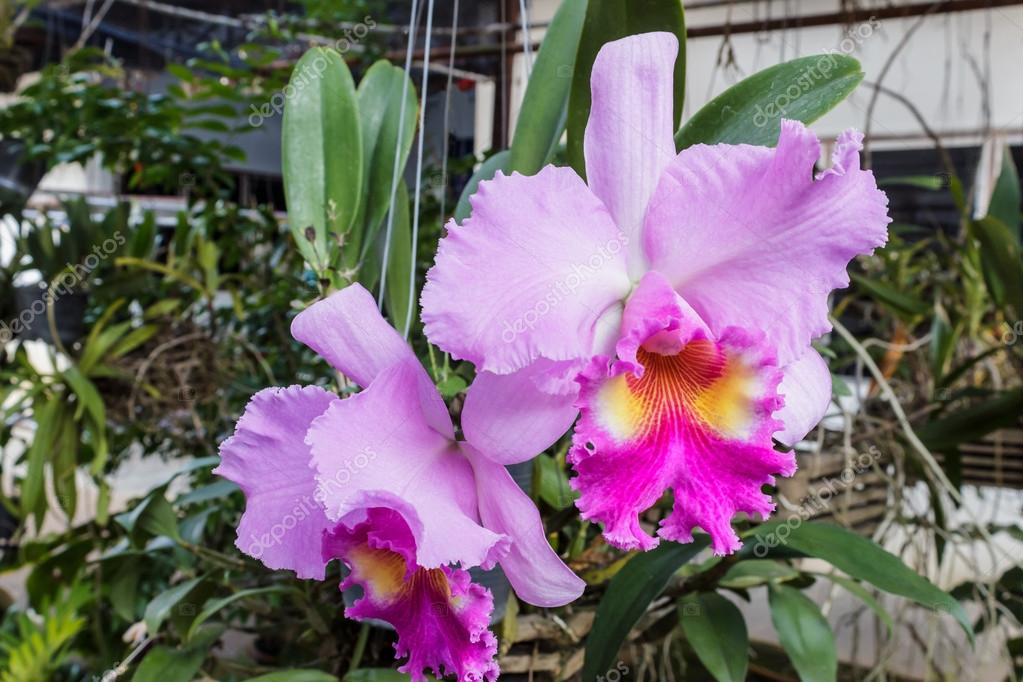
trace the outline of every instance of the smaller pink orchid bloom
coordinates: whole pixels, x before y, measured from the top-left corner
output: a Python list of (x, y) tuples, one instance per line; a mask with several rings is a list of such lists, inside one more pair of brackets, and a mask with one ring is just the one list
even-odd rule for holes
[(239, 420), (234, 435), (220, 446), (222, 462), (214, 472), (239, 484), (248, 501), (237, 530), (237, 548), (274, 569), (291, 569), (301, 578), (323, 579), (328, 561), (339, 557), (351, 572), (340, 587), (361, 586), (364, 596), (345, 611), (350, 619), (381, 619), (396, 628), (396, 656), (409, 658), (400, 669), (421, 681), (427, 669), (468, 682), (497, 679), (496, 640), (488, 628), (494, 600), (487, 589), (471, 582), (468, 569), (477, 565), (488, 570), (499, 563), (520, 599), (544, 607), (563, 605), (577, 598), (585, 587), (549, 546), (536, 508), (503, 467), (470, 442), (457, 441), (445, 403), (407, 343), (381, 317), (369, 292), (354, 284), (301, 312), (292, 323), (292, 334), (365, 390), (344, 400), (316, 386), (265, 389), (254, 396)]
[(570, 168), (547, 166), (534, 176), (500, 175), (479, 185), (469, 218), (460, 226), (450, 221), (422, 295), (424, 330), (434, 345), (475, 364), (480, 372), (465, 401), (473, 417), (462, 420), (466, 435), (508, 464), (547, 448), (578, 419), (569, 458), (578, 474), (572, 481), (583, 517), (603, 522), (608, 542), (626, 549), (649, 549), (659, 542), (640, 526), (639, 517), (671, 488), (675, 507), (657, 531), (661, 538), (687, 543), (696, 527), (706, 530), (718, 555), (742, 546), (730, 523), (737, 512), (767, 517), (775, 507), (761, 487), (795, 471), (794, 456), (774, 450), (773, 439), (791, 446), (821, 419), (830, 401), (830, 372), (810, 341), (829, 331), (827, 296), (832, 290), (847, 286), (849, 260), (886, 243), (887, 199), (858, 159), (862, 136), (850, 130), (837, 139), (830, 169), (813, 176), (820, 149), (818, 139), (799, 122), (783, 120), (777, 146), (697, 145), (676, 154), (672, 116), (673, 66), (679, 48), (672, 33), (648, 33), (605, 44), (594, 62), (591, 79), (592, 107), (585, 134), (586, 182)]

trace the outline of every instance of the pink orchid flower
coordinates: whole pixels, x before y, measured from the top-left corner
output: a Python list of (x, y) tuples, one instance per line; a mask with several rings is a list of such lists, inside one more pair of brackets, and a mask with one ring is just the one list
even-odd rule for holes
[(829, 331), (827, 296), (832, 289), (848, 286), (846, 267), (851, 259), (886, 243), (887, 201), (870, 172), (859, 169), (860, 134), (850, 131), (839, 136), (829, 170), (812, 175), (821, 150), (817, 139), (799, 122), (783, 120), (777, 146), (697, 145), (676, 154), (673, 137), (672, 98), (677, 41), (670, 33), (649, 33), (608, 43), (599, 52), (592, 70), (592, 108), (585, 134), (586, 182), (570, 168), (547, 166), (534, 176), (501, 175), (479, 185), (468, 221), (449, 224), (422, 295), (424, 328), (431, 341), (456, 357), (472, 361), (481, 373), (465, 398), (474, 418), (462, 421), (466, 435), (508, 463), (524, 460), (557, 440), (581, 413), (570, 454), (582, 517), (603, 522), (608, 542), (626, 549), (649, 549), (659, 542), (640, 527), (639, 516), (671, 488), (675, 507), (658, 528), (659, 537), (686, 543), (697, 525), (709, 533), (715, 553), (726, 554), (742, 546), (730, 523), (738, 511), (768, 517), (774, 506), (761, 487), (795, 471), (794, 456), (775, 451), (772, 438), (791, 446), (821, 419), (830, 399), (830, 373), (810, 341)]
[(237, 548), (274, 569), (291, 569), (301, 578), (324, 579), (327, 562), (339, 557), (350, 571), (341, 588), (359, 584), (365, 595), (345, 612), (351, 619), (378, 619), (390, 623), (397, 631), (396, 655), (409, 658), (401, 669), (420, 681), (426, 669), (455, 675), (463, 682), (497, 679), (496, 641), (488, 626), (494, 602), (488, 590), (471, 582), (467, 568), (500, 565), (520, 599), (539, 606), (559, 606), (578, 598), (584, 586), (548, 544), (537, 509), (504, 468), (471, 442), (458, 442), (445, 403), (409, 346), (381, 317), (369, 292), (354, 284), (301, 312), (292, 323), (292, 334), (365, 390), (344, 400), (316, 386), (265, 389), (254, 396), (237, 424), (235, 434), (221, 445), (222, 462), (214, 472), (239, 484), (248, 501), (237, 531)]

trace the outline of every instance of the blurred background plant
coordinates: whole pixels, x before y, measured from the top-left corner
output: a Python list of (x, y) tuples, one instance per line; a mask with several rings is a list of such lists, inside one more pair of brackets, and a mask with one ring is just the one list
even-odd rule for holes
[[(234, 485), (211, 475), (218, 448), (253, 393), (266, 386), (311, 383), (338, 388), (329, 369), (289, 336), (291, 316), (320, 295), (358, 280), (380, 298), (389, 319), (408, 336), (457, 416), (473, 370), (425, 343), (415, 309), (419, 290), (447, 218), (465, 219), (477, 184), (499, 170), (534, 173), (547, 162), (579, 167), (591, 61), (603, 42), (655, 28), (686, 36), (680, 3), (564, 0), (548, 21), (533, 23), (511, 3), (489, 19), (484, 6), (462, 9), (465, 45), (455, 45), (452, 8), (437, 9), (435, 55), (419, 39), (407, 52), (409, 8), (400, 3), (303, 1), (248, 14), (141, 1), (120, 3), (15, 3), (0, 10), (0, 84), (38, 68), (0, 112), (4, 249), (0, 264), (0, 383), (2, 620), (0, 624), (0, 680), (45, 680), (395, 680), (391, 631), (345, 620), (336, 563), (322, 583), (268, 570), (233, 547), (243, 497)], [(1011, 152), (992, 134), (978, 159), (936, 151), (937, 171), (925, 176), (885, 172), (873, 153), (896, 220), (888, 247), (854, 265), (851, 286), (832, 297), (835, 331), (819, 344), (836, 375), (833, 411), (798, 449), (801, 473), (778, 484), (779, 518), (766, 524), (738, 521), (747, 548), (722, 560), (708, 555), (705, 537), (638, 556), (611, 549), (574, 508), (564, 439), (533, 462), (529, 483), (553, 544), (590, 586), (581, 601), (559, 610), (536, 609), (509, 598), (495, 627), (505, 679), (891, 679), (902, 676), (978, 680), (976, 661), (991, 655), (1009, 680), (1023, 675), (1020, 497), (1021, 347), (1020, 185)], [(864, 78), (856, 59), (832, 53), (828, 74), (806, 85), (805, 72), (820, 56), (790, 60), (728, 85), (720, 96), (681, 117), (678, 147), (723, 141), (774, 144), (781, 114), (758, 118), (793, 83), (805, 89), (786, 115), (811, 123), (840, 104)], [(130, 9), (203, 24), (199, 39), (175, 43), (174, 58), (158, 63), (162, 87), (140, 82), (128, 25), (141, 19)], [(468, 142), (452, 132), (463, 91), (484, 92), (497, 81), (491, 138)], [(106, 192), (67, 192), (46, 184), (70, 167), (104, 173)], [(279, 138), (283, 185), (260, 176), (264, 145)], [(11, 67), (19, 36), (65, 36)], [(992, 489), (1016, 507), (1005, 513), (977, 512)], [(517, 33), (521, 22), (546, 31), (539, 45)], [(423, 61), (433, 69), (432, 100), (422, 94)], [(671, 508), (665, 498), (644, 519), (652, 525)], [(141, 36), (158, 44), (167, 37), (154, 26)], [(487, 66), (504, 75), (488, 81), (473, 70)], [(510, 126), (512, 89), (521, 126)], [(430, 135), (421, 156), (418, 132)]]

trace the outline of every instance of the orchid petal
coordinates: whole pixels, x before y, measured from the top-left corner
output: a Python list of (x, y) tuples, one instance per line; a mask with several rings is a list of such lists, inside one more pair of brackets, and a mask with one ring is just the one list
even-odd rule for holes
[(530, 459), (551, 446), (570, 428), (578, 413), (574, 405), (577, 392), (558, 394), (544, 390), (553, 362), (541, 360), (522, 370), (508, 375), (499, 375), (488, 372), (479, 373), (467, 391), (461, 417), (462, 426), (466, 441), (495, 461), (504, 464), (512, 464)]
[(831, 393), (832, 379), (827, 365), (819, 353), (811, 348), (798, 360), (783, 368), (783, 378), (779, 387), (779, 393), (784, 397), (785, 405), (774, 416), (785, 424), (783, 430), (773, 435), (777, 440), (787, 445), (791, 446), (803, 439), (821, 420), (831, 403)]
[(671, 32), (657, 32), (631, 36), (605, 44), (594, 61), (591, 76), (592, 102), (584, 140), (587, 180), (591, 191), (603, 201), (619, 228), (630, 240), (628, 268), (635, 279), (645, 268), (639, 236), (648, 202), (665, 168), (676, 155), (673, 121), (674, 65), (678, 52), (678, 40)]
[(644, 226), (643, 247), (652, 268), (662, 273), (717, 335), (729, 325), (764, 331), (782, 366), (796, 360), (808, 349), (811, 340), (829, 330), (827, 296), (832, 289), (848, 286), (847, 266), (851, 258), (885, 244), (887, 236), (887, 198), (877, 188), (872, 172), (860, 170), (858, 157), (861, 135), (850, 132), (840, 136), (832, 168), (813, 181), (812, 170), (820, 151), (816, 138), (799, 122), (783, 121), (777, 149), (741, 145), (698, 145), (683, 151), (667, 168), (651, 200)]
[(310, 347), (340, 372), (354, 381), (361, 387), (369, 386), (379, 373), (396, 364), (408, 361), (419, 367), (417, 392), (423, 404), (423, 409), (431, 426), (443, 435), (452, 438), (454, 433), (447, 409), (430, 378), (419, 364), (411, 348), (381, 315), (373, 298), (365, 288), (355, 283), (308, 307), (294, 319), (291, 328), (293, 337)]
[(484, 525), (511, 538), (510, 550), (500, 561), (501, 567), (519, 598), (535, 606), (552, 607), (564, 605), (578, 598), (586, 585), (563, 562), (548, 542), (537, 508), (504, 467), (476, 451), (470, 446), (464, 444), (463, 449), (472, 465), (477, 479), (480, 515)]
[(409, 658), (398, 670), (410, 675), (414, 682), (426, 680), (425, 671), (430, 668), (439, 678), (451, 673), (461, 682), (494, 681), (498, 675), (496, 637), (487, 629), (494, 602), (488, 590), (471, 582), (467, 571), (451, 567), (427, 568), (415, 564), (416, 544), (412, 533), (402, 517), (390, 509), (373, 508), (369, 510), (364, 520), (351, 527), (343, 523), (323, 538), (324, 558), (340, 557), (351, 570), (340, 589), (360, 586), (364, 595), (344, 612), (346, 616), (358, 620), (375, 619), (385, 621), (394, 627), (398, 637), (395, 647), (397, 658)]
[(472, 361), (482, 371), (504, 374), (523, 368), (542, 356), (551, 360), (572, 360), (589, 356), (597, 339), (602, 319), (620, 313), (620, 301), (631, 287), (625, 270), (625, 248), (629, 239), (618, 231), (606, 209), (571, 169), (548, 166), (532, 177), (498, 174), (493, 180), (481, 183), (472, 200), (473, 214), (460, 226), (450, 221), (447, 236), (442, 240), (422, 294), (424, 330), (431, 341), (456, 357)]
[(212, 472), (238, 484), (246, 497), (246, 508), (238, 525), (236, 545), (241, 551), (259, 560), (271, 569), (292, 569), (301, 578), (324, 579), (324, 564), (319, 554), (320, 536), (329, 523), (315, 495), (316, 482), (310, 466), (311, 454), (303, 440), (310, 423), (338, 400), (336, 396), (316, 386), (263, 389), (252, 398), (238, 422), (233, 436), (224, 441), (220, 446), (221, 464)]
[(319, 487), (317, 491), (330, 519), (336, 521), (357, 510), (372, 507), (387, 507), (401, 513), (416, 539), (418, 564), (430, 569), (457, 562), (465, 567), (476, 566), (491, 567), (507, 549), (508, 539), (481, 526), (477, 512), (476, 488), (471, 465), (452, 442), (430, 427), (421, 403), (416, 394), (421, 368), (416, 361), (401, 362), (382, 372), (367, 389), (351, 397), (336, 402), (312, 424), (305, 439), (311, 450)]

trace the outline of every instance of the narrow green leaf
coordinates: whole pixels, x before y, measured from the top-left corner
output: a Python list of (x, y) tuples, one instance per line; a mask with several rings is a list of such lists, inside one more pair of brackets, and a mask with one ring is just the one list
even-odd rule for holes
[(731, 588), (744, 589), (770, 582), (775, 582), (791, 580), (799, 576), (799, 572), (787, 564), (771, 560), (751, 559), (738, 562), (732, 566), (719, 582), (721, 586)]
[(1001, 170), (992, 194), (987, 214), (998, 220), (1007, 227), (1018, 245), (1020, 238), (1021, 199), (1020, 179), (1011, 154), (1011, 148), (1007, 146), (1003, 149)]
[[(148, 632), (152, 635), (158, 633), (160, 627), (176, 606), (185, 599), (198, 584), (202, 581), (204, 577), (198, 577), (183, 582), (168, 589), (150, 601), (145, 610), (144, 621)], [(194, 605), (189, 605), (189, 609), (194, 609)]]
[(927, 314), (931, 309), (927, 303), (916, 297), (896, 290), (887, 284), (877, 280), (871, 279), (854, 272), (849, 275), (857, 287), (889, 308), (898, 315), (908, 320)]
[(388, 258), (387, 279), (385, 291), (385, 301), (388, 314), (392, 325), (401, 332), (407, 332), (403, 329), (409, 308), (416, 299), (414, 292), (410, 292), (410, 283), (415, 262), (412, 253), (411, 225), (409, 205), (409, 191), (403, 179), (398, 185)]
[(453, 216), (456, 222), (460, 223), (470, 216), (471, 210), (470, 198), (476, 191), (480, 182), (492, 179), (498, 171), (509, 172), (510, 153), (507, 149), (496, 153), (482, 162), (463, 189), (455, 210)]
[(541, 47), (532, 66), (529, 82), (518, 114), (518, 121), (525, 125), (516, 125), (510, 149), (510, 169), (532, 176), (547, 162), (557, 146), (565, 127), (573, 73), (588, 0), (565, 0), (560, 6), (545, 33)]
[(867, 606), (877, 614), (887, 628), (890, 635), (894, 630), (894, 623), (891, 616), (888, 612), (870, 593), (866, 588), (856, 581), (835, 573), (831, 572), (826, 574), (818, 574), (825, 577), (839, 585), (858, 598)]
[(971, 232), (980, 244), (980, 250), (984, 277), (993, 299), (1001, 306), (1011, 308), (1010, 318), (1015, 320), (1023, 319), (1023, 265), (1018, 238), (1014, 236), (1008, 227), (998, 219), (989, 216), (971, 223)]
[(718, 594), (711, 592), (684, 596), (679, 602), (680, 621), (686, 637), (701, 662), (718, 682), (742, 682), (747, 678), (749, 637), (743, 615), (732, 602)]
[(269, 587), (246, 589), (208, 603), (192, 622), (185, 637), (186, 641), (192, 639), (201, 625), (223, 608), (241, 599), (267, 594), (297, 592), (295, 588), (283, 586), (271, 586)]
[(1014, 389), (999, 394), (992, 398), (946, 415), (929, 423), (917, 430), (917, 434), (927, 447), (942, 452), (950, 451), (963, 443), (977, 440), (997, 429), (1014, 425), (1023, 413), (1023, 389)]
[(634, 555), (612, 579), (597, 609), (594, 625), (587, 639), (582, 678), (583, 682), (594, 682), (598, 675), (603, 675), (613, 666), (619, 651), (629, 632), (647, 609), (652, 601), (661, 593), (677, 570), (708, 545), (708, 537), (700, 535), (687, 545), (664, 541), (654, 550)]
[(747, 535), (747, 545), (756, 553), (756, 545), (761, 543), (767, 547), (782, 546), (826, 561), (853, 578), (867, 582), (887, 592), (908, 598), (928, 608), (947, 612), (954, 616), (972, 641), (973, 633), (970, 622), (961, 604), (948, 594), (908, 567), (898, 558), (871, 541), (844, 528), (828, 523), (803, 522), (795, 525), (782, 521), (772, 521), (755, 527)]
[[(363, 172), (365, 200), (363, 208), (363, 234), (352, 242), (351, 255), (360, 258), (372, 245), (389, 207), (395, 166), (395, 149), (400, 139), (397, 162), (399, 183), (410, 151), (417, 120), (417, 103), (415, 87), (403, 70), (381, 59), (367, 71), (357, 89), (363, 146)], [(403, 88), (405, 90), (404, 115), (401, 104)], [(346, 257), (346, 262), (356, 263)]]
[(318, 670), (307, 669), (301, 670), (295, 669), (275, 672), (255, 677), (249, 678), (249, 682), (337, 682), (338, 678), (328, 673)]
[(837, 677), (837, 656), (833, 633), (829, 624), (815, 603), (798, 590), (782, 585), (772, 585), (769, 589), (769, 601), (772, 620), (782, 645), (797, 671), (802, 682), (834, 682)]
[(585, 179), (585, 163), (583, 151), (584, 132), (590, 114), (591, 100), (590, 80), (593, 63), (601, 47), (607, 43), (629, 36), (655, 31), (671, 31), (679, 40), (679, 55), (675, 64), (674, 79), (675, 84), (673, 120), (676, 126), (680, 118), (684, 96), (686, 31), (682, 3), (678, 0), (600, 0), (588, 3), (576, 58), (568, 109), (566, 155), (571, 166)]
[(303, 257), (319, 272), (324, 272), (334, 261), (340, 238), (349, 241), (358, 216), (362, 193), (363, 151), (356, 89), (348, 67), (337, 52), (329, 48), (315, 47), (306, 52), (296, 65), (287, 88), (282, 127), (282, 165), (289, 225)]
[(35, 408), (36, 432), (27, 454), (28, 467), (21, 489), (21, 508), (23, 516), (35, 515), (37, 527), (42, 521), (45, 514), (47, 505), (44, 489), (44, 479), (45, 465), (50, 459), (59, 434), (61, 421), (65, 418), (62, 399), (55, 397), (44, 404)]
[(741, 81), (713, 99), (689, 119), (676, 135), (676, 145), (680, 150), (699, 143), (710, 144), (723, 143), (773, 146), (777, 142), (782, 118), (811, 123), (827, 113), (850, 94), (864, 77), (858, 61), (845, 55), (825, 54), (800, 58), (765, 69)]

